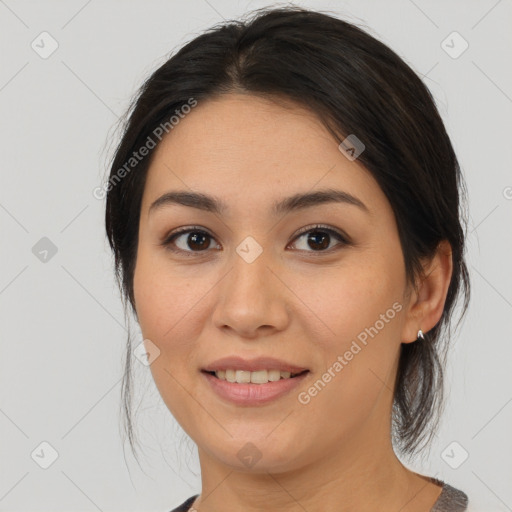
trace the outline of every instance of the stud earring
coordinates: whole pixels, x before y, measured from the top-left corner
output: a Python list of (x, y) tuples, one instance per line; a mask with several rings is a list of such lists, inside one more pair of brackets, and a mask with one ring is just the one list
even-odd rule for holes
[(422, 340), (422, 342), (425, 338), (423, 333), (421, 329), (419, 330), (418, 331), (417, 338)]

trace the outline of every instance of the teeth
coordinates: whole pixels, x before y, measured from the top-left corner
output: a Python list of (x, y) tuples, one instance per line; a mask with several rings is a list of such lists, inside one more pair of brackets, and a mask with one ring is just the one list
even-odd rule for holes
[(269, 382), (277, 381), (282, 378), (287, 379), (291, 377), (291, 373), (286, 371), (272, 370), (261, 370), (252, 372), (248, 371), (229, 369), (225, 370), (220, 370), (215, 372), (216, 377), (222, 380), (226, 380), (232, 383), (247, 383), (264, 384)]

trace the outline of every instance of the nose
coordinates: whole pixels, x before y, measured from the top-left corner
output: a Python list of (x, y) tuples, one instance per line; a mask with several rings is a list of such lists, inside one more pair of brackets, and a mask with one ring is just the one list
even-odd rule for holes
[(212, 319), (216, 327), (225, 331), (230, 331), (241, 337), (253, 339), (265, 335), (284, 330), (290, 322), (289, 316), (290, 308), (287, 302), (290, 298), (291, 293), (278, 277), (280, 271), (264, 250), (255, 260), (246, 259), (235, 252), (231, 258), (232, 266), (229, 272), (221, 281), (217, 290), (217, 297)]

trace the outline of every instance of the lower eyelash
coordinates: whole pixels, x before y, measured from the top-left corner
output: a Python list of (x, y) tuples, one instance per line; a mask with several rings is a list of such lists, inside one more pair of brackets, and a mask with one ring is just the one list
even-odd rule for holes
[[(187, 256), (197, 257), (203, 253), (207, 253), (209, 249), (202, 251), (186, 251), (172, 247), (172, 243), (174, 239), (183, 234), (192, 232), (199, 233), (208, 237), (214, 241), (214, 237), (210, 234), (202, 229), (188, 227), (171, 234), (167, 237), (164, 240), (160, 245), (165, 247), (165, 249), (175, 253), (185, 254)], [(335, 230), (326, 226), (318, 225), (310, 227), (299, 233), (294, 237), (294, 241), (301, 237), (303, 235), (312, 232), (319, 231), (328, 233), (339, 241), (343, 245), (350, 245), (350, 242), (347, 237)], [(333, 248), (325, 251), (305, 251), (314, 254), (327, 253), (335, 249)]]

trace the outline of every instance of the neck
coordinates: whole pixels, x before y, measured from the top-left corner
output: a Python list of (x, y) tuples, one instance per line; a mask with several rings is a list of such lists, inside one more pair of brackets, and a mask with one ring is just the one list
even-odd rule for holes
[(375, 424), (365, 432), (361, 431), (348, 442), (340, 443), (341, 448), (325, 454), (305, 454), (310, 463), (295, 464), (293, 469), (276, 472), (269, 470), (257, 470), (257, 464), (249, 471), (220, 463), (199, 448), (202, 480), (202, 492), (193, 505), (200, 512), (217, 512), (229, 509), (247, 512), (265, 511), (294, 512), (314, 511), (331, 512), (345, 512), (356, 510), (363, 512), (381, 511), (426, 512), (430, 510), (442, 489), (426, 477), (416, 474), (405, 467), (396, 456), (393, 450), (389, 434), (380, 429), (384, 436), (375, 435)]

